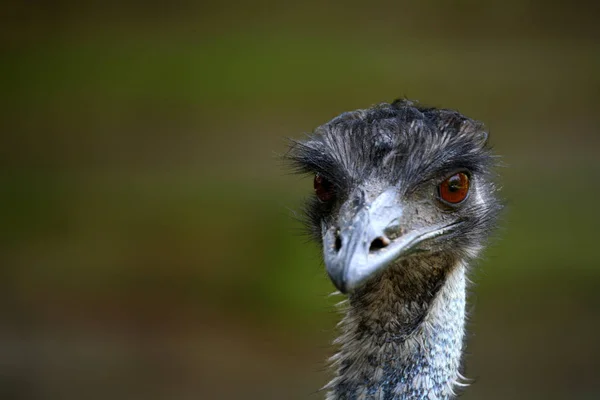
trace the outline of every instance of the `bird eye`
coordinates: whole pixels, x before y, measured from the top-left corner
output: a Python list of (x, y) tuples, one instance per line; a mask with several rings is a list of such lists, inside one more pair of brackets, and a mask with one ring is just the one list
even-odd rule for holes
[(444, 180), (438, 187), (440, 197), (444, 202), (452, 204), (457, 204), (463, 201), (467, 196), (469, 189), (469, 178), (466, 173), (461, 172), (453, 175)]
[(323, 202), (326, 202), (330, 200), (334, 197), (334, 188), (332, 183), (328, 180), (319, 174), (316, 174), (314, 178), (314, 187), (315, 193), (318, 199)]

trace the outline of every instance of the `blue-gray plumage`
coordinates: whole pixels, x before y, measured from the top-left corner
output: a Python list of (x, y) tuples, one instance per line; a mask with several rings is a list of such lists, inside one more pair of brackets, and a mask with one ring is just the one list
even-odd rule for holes
[(391, 104), (383, 103), (368, 109), (345, 113), (316, 129), (306, 140), (293, 143), (288, 156), (298, 171), (314, 175), (315, 194), (306, 205), (307, 226), (312, 236), (322, 244), (326, 269), (336, 287), (348, 296), (345, 315), (340, 324), (339, 351), (331, 360), (337, 375), (326, 387), (328, 400), (397, 399), (451, 399), (461, 382), (460, 368), (464, 337), (466, 269), (483, 247), (501, 209), (491, 171), (495, 160), (487, 143), (487, 134), (481, 124), (455, 111), (422, 107), (408, 100), (398, 100)]

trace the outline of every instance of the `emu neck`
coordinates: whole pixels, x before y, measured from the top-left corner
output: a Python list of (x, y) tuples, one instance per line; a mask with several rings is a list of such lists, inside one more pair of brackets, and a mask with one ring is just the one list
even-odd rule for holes
[(414, 258), (392, 267), (376, 280), (350, 296), (348, 311), (341, 323), (342, 334), (336, 341), (340, 346), (340, 351), (331, 359), (337, 368), (337, 376), (325, 387), (329, 390), (327, 400), (360, 400), (364, 399), (403, 400), (445, 400), (454, 397), (454, 387), (458, 384), (464, 332), (465, 312), (465, 264), (438, 254), (434, 257)]

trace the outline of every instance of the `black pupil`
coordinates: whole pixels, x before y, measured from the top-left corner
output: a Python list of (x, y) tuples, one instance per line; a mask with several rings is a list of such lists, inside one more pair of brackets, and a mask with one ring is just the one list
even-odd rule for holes
[(456, 192), (460, 190), (462, 188), (460, 176), (459, 175), (455, 175), (449, 179), (448, 186), (449, 191), (452, 192)]

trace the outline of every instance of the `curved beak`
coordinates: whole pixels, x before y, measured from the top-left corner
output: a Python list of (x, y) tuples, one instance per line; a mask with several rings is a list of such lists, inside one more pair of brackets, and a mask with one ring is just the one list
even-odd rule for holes
[(342, 217), (339, 222), (339, 226), (323, 231), (324, 257), (327, 271), (332, 281), (340, 292), (347, 293), (357, 288), (398, 259), (413, 253), (419, 251), (418, 245), (424, 240), (439, 236), (448, 232), (451, 226), (437, 226), (408, 230), (407, 221), (402, 208), (398, 203), (396, 189), (390, 188), (382, 193), (370, 203), (363, 202), (353, 209), (342, 209)]

